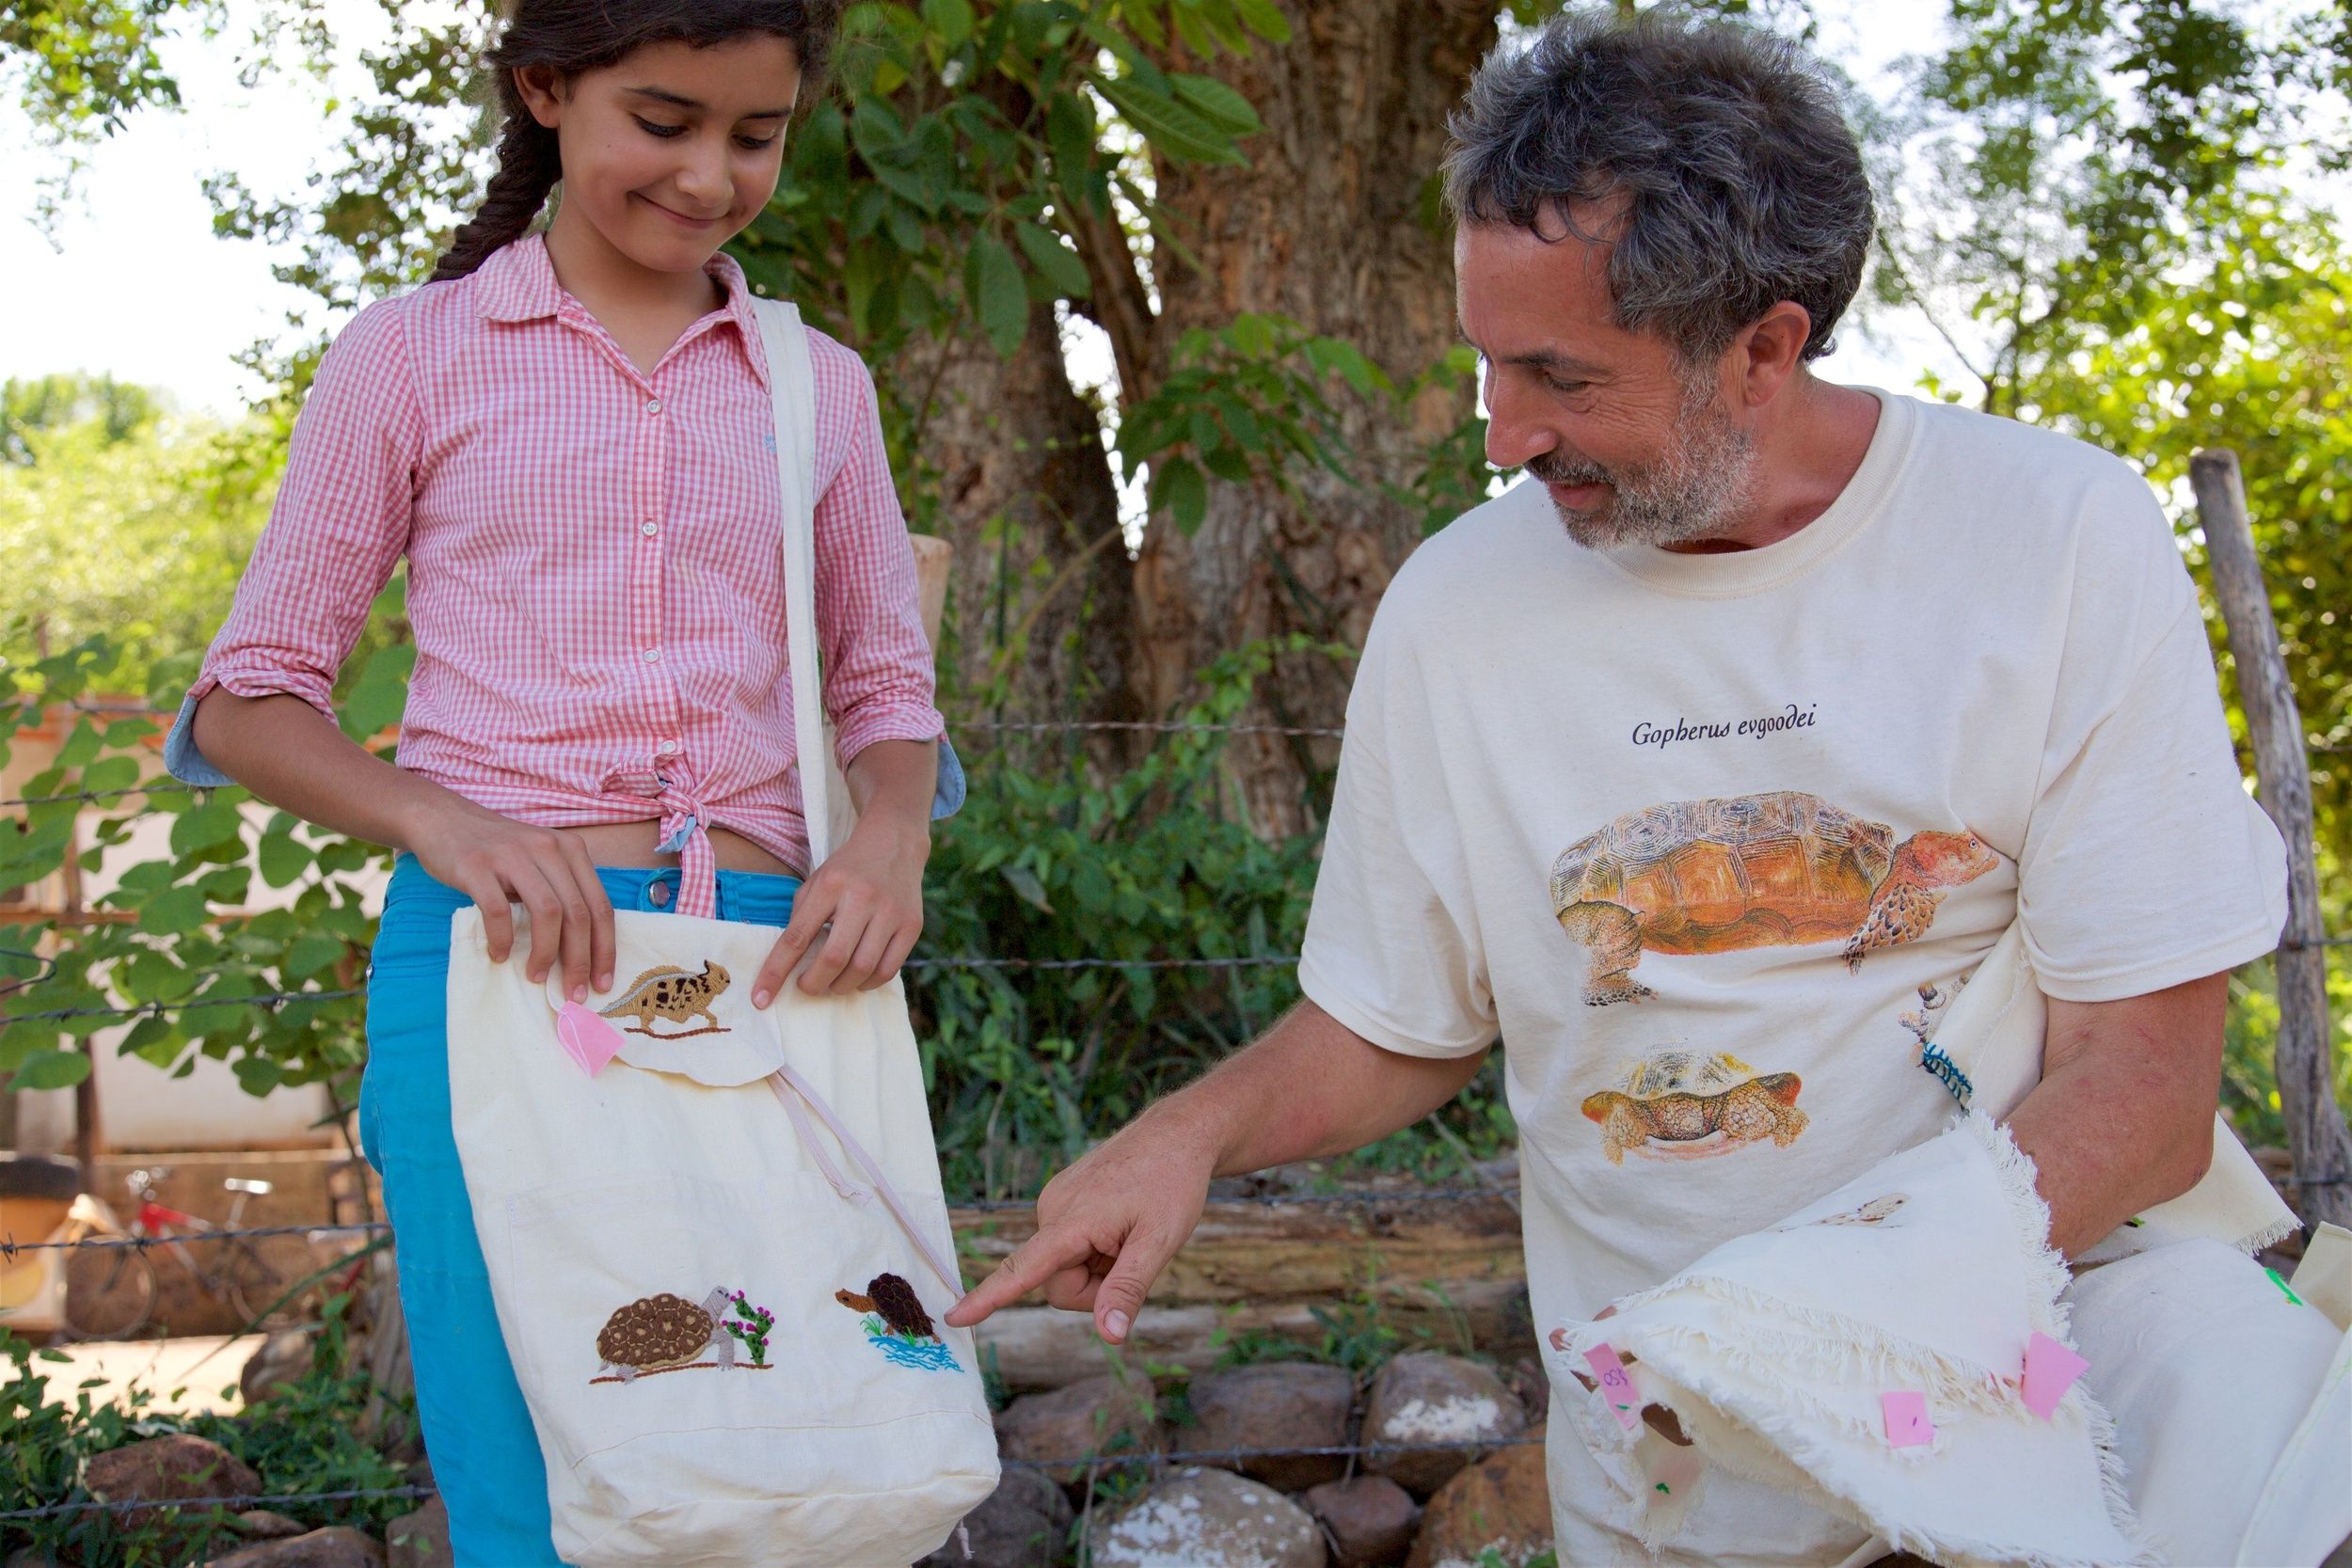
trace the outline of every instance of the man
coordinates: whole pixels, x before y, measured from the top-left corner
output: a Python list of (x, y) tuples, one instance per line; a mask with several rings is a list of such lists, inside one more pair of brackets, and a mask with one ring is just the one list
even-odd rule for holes
[[(1362, 658), (1299, 980), (1307, 1000), (1260, 1041), (1142, 1116), (1045, 1188), (1038, 1234), (949, 1316), (964, 1324), (1032, 1289), (1123, 1339), (1153, 1277), (1196, 1224), (1211, 1177), (1351, 1149), (1415, 1121), (1465, 1085), (1500, 1035), (1520, 1137), (1528, 1263), (1537, 1329), (1581, 1320), (1940, 1132), (1955, 1108), (1901, 1021), (1927, 985), (1947, 995), (2016, 920), (2050, 1005), (2043, 1079), (2007, 1121), (2052, 1210), (2052, 1244), (2071, 1254), (2197, 1180), (2210, 1159), (2228, 970), (2271, 948), (2284, 915), (2281, 845), (2240, 784), (2193, 590), (2149, 486), (2123, 464), (2062, 436), (1959, 409), (1819, 380), (1810, 371), (1859, 282), (1874, 216), (1857, 150), (1823, 81), (1793, 48), (1753, 30), (1649, 16), (1567, 15), (1486, 61), (1466, 97), (1447, 169), (1463, 331), (1485, 357), (1488, 459), (1528, 478), (1423, 546), (1389, 590)], [(1564, 1421), (1549, 1456), (1562, 1561), (1838, 1563), (1865, 1545), (1859, 1530), (1721, 1472), (1679, 1536), (1655, 1560), (1612, 1522), (1602, 1478)]]

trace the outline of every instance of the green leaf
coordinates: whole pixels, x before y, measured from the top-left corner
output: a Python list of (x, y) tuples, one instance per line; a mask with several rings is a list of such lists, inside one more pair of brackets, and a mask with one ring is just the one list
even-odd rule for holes
[(1291, 25), (1286, 16), (1272, 0), (1232, 0), (1234, 9), (1250, 29), (1263, 39), (1278, 46), (1289, 42), (1293, 35)]
[(1000, 868), (1003, 878), (1024, 900), (1048, 915), (1054, 913), (1054, 909), (1038, 876), (1026, 866), (1016, 863), (1009, 863)]
[(306, 979), (327, 968), (342, 957), (345, 950), (343, 942), (337, 936), (315, 932), (301, 937), (291, 946), (281, 966), (281, 974), (289, 981)]
[(264, 1096), (284, 1083), (285, 1071), (278, 1063), (267, 1057), (248, 1055), (239, 1059), (232, 1069), (246, 1093), (258, 1097)]
[(1181, 530), (1188, 535), (1197, 531), (1205, 516), (1207, 498), (1205, 479), (1197, 466), (1184, 457), (1169, 457), (1156, 465), (1151, 488), (1151, 508), (1168, 511)]
[(1083, 261), (1053, 235), (1034, 224), (1021, 222), (1012, 226), (1015, 238), (1034, 267), (1061, 293), (1077, 298), (1089, 297), (1090, 282)]
[(79, 784), (82, 790), (100, 793), (131, 788), (139, 783), (141, 768), (138, 758), (126, 755), (113, 755), (101, 758), (84, 769)]
[(351, 739), (365, 741), (399, 720), (405, 706), (408, 678), (417, 656), (413, 643), (402, 642), (380, 648), (369, 660), (343, 704), (340, 725)]
[(967, 282), (982, 328), (1000, 356), (1008, 358), (1015, 352), (1026, 331), (1029, 304), (1019, 264), (1009, 249), (992, 235), (982, 234), (972, 244), (967, 269)]
[(265, 834), (260, 842), (257, 860), (260, 874), (264, 883), (272, 888), (288, 886), (300, 879), (316, 861), (316, 851), (288, 832)]
[(186, 857), (238, 837), (244, 824), (238, 807), (227, 801), (215, 800), (182, 814), (173, 822), (169, 840), (171, 850), (176, 856)]
[(89, 718), (86, 716), (78, 720), (56, 756), (55, 766), (59, 768), (75, 769), (85, 768), (97, 759), (103, 738)]
[(1235, 135), (1254, 135), (1264, 128), (1253, 106), (1243, 94), (1221, 81), (1197, 74), (1174, 73), (1170, 79), (1177, 97), (1196, 109), (1214, 125)]
[(1098, 145), (1091, 105), (1086, 98), (1073, 91), (1056, 94), (1047, 106), (1047, 140), (1059, 179), (1075, 189), (1079, 178), (1092, 166)]
[(137, 925), (140, 931), (156, 936), (178, 936), (198, 928), (207, 917), (207, 904), (202, 888), (193, 885), (181, 885), (166, 889), (145, 901), (139, 908)]
[(1131, 77), (1098, 79), (1098, 87), (1122, 117), (1159, 151), (1177, 160), (1216, 165), (1240, 165), (1248, 162), (1233, 146), (1230, 137), (1195, 111)]
[(922, 0), (922, 15), (945, 48), (951, 51), (961, 46), (972, 35), (976, 23), (970, 0)]
[(26, 1057), (14, 1075), (8, 1087), (17, 1090), (59, 1089), (78, 1085), (90, 1075), (90, 1058), (83, 1053), (51, 1050), (39, 1051)]

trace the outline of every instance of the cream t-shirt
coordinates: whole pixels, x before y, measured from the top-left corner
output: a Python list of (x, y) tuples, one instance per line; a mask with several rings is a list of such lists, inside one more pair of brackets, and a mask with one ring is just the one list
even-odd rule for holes
[[(2123, 464), (2071, 438), (1974, 412), (1881, 393), (1882, 417), (1863, 463), (1836, 503), (1799, 533), (1766, 548), (1717, 555), (1586, 550), (1568, 538), (1540, 484), (1526, 481), (1430, 539), (1406, 564), (1381, 604), (1352, 690), (1343, 756), (1299, 975), (1306, 996), (1374, 1044), (1416, 1056), (1465, 1055), (1503, 1040), (1508, 1101), (1520, 1127), (1527, 1259), (1538, 1332), (1661, 1281), (1724, 1241), (1767, 1226), (1947, 1124), (1955, 1101), (1921, 1064), (1922, 986), (1947, 998), (2013, 919), (2049, 995), (2086, 1003), (2133, 996), (2228, 969), (2271, 949), (2284, 918), (2283, 850), (2235, 767), (2198, 603), (2168, 523), (2146, 483)], [(1563, 1562), (1838, 1562), (1859, 1532), (1720, 1475), (1679, 1538), (1657, 1560), (1607, 1524), (1618, 1513), (1564, 1422), (1550, 1460)]]

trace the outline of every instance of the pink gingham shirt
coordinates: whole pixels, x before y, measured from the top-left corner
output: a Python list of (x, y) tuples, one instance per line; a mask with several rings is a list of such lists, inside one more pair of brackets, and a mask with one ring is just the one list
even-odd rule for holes
[[(786, 651), (779, 487), (765, 361), (740, 267), (722, 254), (708, 264), (728, 300), (691, 326), (647, 376), (557, 279), (540, 237), (506, 245), (471, 275), (370, 306), (346, 325), (326, 356), (294, 432), (281, 491), (174, 736), (183, 777), (210, 771), (184, 736), (193, 704), (216, 686), (246, 697), (291, 692), (331, 715), (331, 684), (401, 555), (410, 558), (406, 608), (418, 654), (398, 747), (398, 764), (500, 814), (552, 827), (658, 819), (664, 847), (682, 851), (681, 911), (712, 912), (709, 826), (729, 827), (796, 867), (807, 864)], [(845, 761), (880, 739), (932, 740), (943, 735), (906, 527), (890, 481), (871, 378), (851, 350), (810, 329), (816, 392), (816, 609), (826, 699)]]

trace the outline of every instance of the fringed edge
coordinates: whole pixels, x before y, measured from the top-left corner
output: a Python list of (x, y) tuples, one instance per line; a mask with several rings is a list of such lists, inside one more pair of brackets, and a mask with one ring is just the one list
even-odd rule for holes
[[(1980, 1113), (1970, 1112), (1961, 1118), (1994, 1165), (2028, 1261), (2031, 1309), (2048, 1322), (2042, 1331), (2071, 1347), (2071, 1307), (2062, 1296), (2074, 1279), (2064, 1259), (2049, 1243), (2051, 1213), (2037, 1186), (2038, 1167), (2017, 1146), (2008, 1129)], [(2098, 1460), (2105, 1506), (2113, 1527), (2138, 1551), (2140, 1562), (2154, 1560), (2154, 1549), (2129, 1499), (2125, 1466), (2118, 1449), (2114, 1418), (2078, 1380), (2060, 1402), (2081, 1417)]]
[(2236, 1244), (2239, 1250), (2250, 1256), (2289, 1238), (2302, 1229), (2301, 1222), (2290, 1213), (2240, 1239)]

